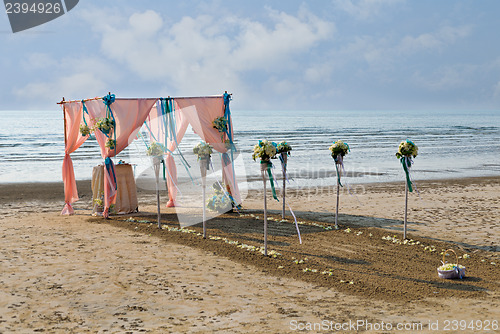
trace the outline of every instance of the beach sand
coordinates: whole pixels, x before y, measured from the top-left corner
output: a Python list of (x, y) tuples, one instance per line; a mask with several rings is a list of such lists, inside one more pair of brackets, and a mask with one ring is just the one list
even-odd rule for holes
[[(301, 223), (303, 245), (299, 244), (293, 221), (278, 223), (282, 204), (269, 200), (271, 222), (269, 248), (280, 253), (275, 259), (241, 248), (242, 244), (257, 247), (262, 246), (262, 194), (253, 191), (245, 201), (243, 214), (226, 214), (209, 222), (210, 239), (204, 240), (197, 234), (202, 230), (198, 224), (180, 233), (172, 209), (162, 208), (162, 219), (172, 230), (160, 230), (154, 225), (155, 215), (154, 194), (139, 191), (140, 213), (127, 222), (128, 216), (119, 216), (106, 220), (90, 217), (90, 181), (79, 181), (81, 201), (76, 204), (77, 214), (73, 216), (59, 216), (63, 203), (62, 184), (13, 184), (0, 186), (0, 203), (4, 209), (0, 221), (0, 333), (23, 332), (77, 333), (94, 332), (119, 332), (192, 333), (217, 331), (231, 333), (285, 333), (304, 329), (313, 332), (396, 332), (397, 323), (414, 326), (409, 332), (473, 332), (473, 327), (460, 331), (461, 322), (454, 331), (454, 320), (466, 321), (467, 326), (488, 326), (493, 331), (500, 320), (500, 220), (500, 177), (416, 182), (421, 196), (410, 193), (409, 210), (409, 237), (420, 244), (401, 244), (385, 238), (389, 236), (401, 240), (404, 199), (404, 183), (351, 185), (352, 196), (342, 188), (339, 223), (341, 230), (332, 230), (335, 208), (335, 188), (299, 189), (289, 191), (288, 201)], [(442, 258), (441, 251), (448, 248), (471, 257), (458, 260), (468, 268), (465, 280), (444, 280), (437, 277), (436, 269)]]

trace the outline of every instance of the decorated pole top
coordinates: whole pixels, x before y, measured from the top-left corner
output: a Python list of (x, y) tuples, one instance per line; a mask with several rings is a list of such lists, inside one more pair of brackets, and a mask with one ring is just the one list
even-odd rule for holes
[(409, 140), (405, 140), (400, 143), (398, 148), (398, 152), (396, 153), (396, 157), (399, 159), (406, 157), (409, 158), (413, 157), (414, 159), (418, 154), (418, 146), (413, 143), (413, 142)]
[(332, 144), (329, 148), (332, 157), (335, 161), (337, 163), (341, 163), (342, 159), (350, 150), (349, 145), (341, 140), (338, 140)]
[(270, 142), (267, 140), (260, 140), (259, 143), (254, 146), (254, 150), (252, 156), (252, 157), (254, 161), (258, 158), (263, 162), (270, 162), (270, 159), (274, 159), (276, 158), (277, 150), (277, 144), (274, 142)]

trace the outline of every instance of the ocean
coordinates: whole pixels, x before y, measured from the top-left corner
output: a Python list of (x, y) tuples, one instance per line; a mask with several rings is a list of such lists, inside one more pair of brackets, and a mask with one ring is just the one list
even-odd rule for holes
[[(407, 139), (412, 140), (419, 148), (419, 155), (415, 158), (412, 173), (414, 180), (456, 178), (483, 176), (500, 176), (500, 111), (250, 111), (232, 110), (235, 140), (238, 150), (236, 157), (237, 162), (235, 171), (242, 187), (255, 188), (261, 187), (259, 163), (252, 160), (251, 156), (254, 145), (260, 140), (287, 141), (293, 148), (288, 162), (290, 187), (327, 186), (336, 184), (335, 167), (328, 148), (335, 141), (340, 139), (349, 144), (351, 150), (344, 160), (346, 172), (345, 180), (352, 184), (379, 182), (404, 181), (404, 175), (401, 165), (395, 155), (400, 142)], [(48, 111), (0, 111), (0, 183), (57, 182), (62, 181), (61, 168), (64, 155), (63, 116), (61, 110)], [(72, 155), (77, 180), (91, 179), (92, 167), (103, 162), (95, 139), (90, 139)], [(199, 169), (191, 149), (201, 140), (189, 128), (180, 146), (180, 150), (192, 168), (178, 164), (179, 182), (188, 182), (199, 177)], [(145, 155), (145, 145), (137, 140), (115, 158), (115, 164), (121, 159), (134, 165), (136, 178), (149, 177), (149, 160)], [(279, 160), (276, 160), (276, 174), (281, 174)]]

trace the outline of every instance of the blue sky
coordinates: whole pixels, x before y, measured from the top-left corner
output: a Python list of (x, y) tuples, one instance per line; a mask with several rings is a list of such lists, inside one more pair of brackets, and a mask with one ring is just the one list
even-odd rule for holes
[(107, 1), (82, 0), (74, 9), (58, 19), (26, 31), (12, 34), (6, 13), (0, 14), (0, 110), (34, 109), (39, 110), (54, 109), (63, 96), (67, 99), (79, 99), (105, 95), (109, 91), (121, 97), (195, 96), (221, 94), (226, 90), (234, 94), (232, 107), (247, 110), (493, 110), (500, 110), (500, 1), (422, 0), (335, 0), (301, 1), (290, 0), (222, 1), (179, 1), (125, 0)]

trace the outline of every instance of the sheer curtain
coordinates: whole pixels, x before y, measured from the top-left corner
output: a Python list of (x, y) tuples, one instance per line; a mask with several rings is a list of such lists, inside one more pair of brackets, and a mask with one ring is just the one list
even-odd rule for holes
[[(104, 188), (104, 201), (105, 213), (107, 213), (111, 204), (116, 200), (116, 183), (114, 173), (114, 163), (110, 158), (118, 154), (132, 142), (136, 138), (137, 134), (157, 99), (117, 99), (110, 105), (116, 123), (114, 135), (110, 134), (110, 139), (116, 139), (116, 149), (110, 149), (105, 146), (108, 138), (105, 134), (98, 130), (95, 131), (95, 136), (101, 150), (101, 156), (105, 159)], [(106, 106), (101, 99), (86, 102), (86, 106), (90, 115), (94, 122), (100, 118), (106, 117)]]
[[(167, 203), (167, 207), (174, 207), (176, 204), (177, 192), (177, 170), (174, 158), (170, 152), (173, 152), (176, 148), (177, 144), (182, 140), (189, 124), (187, 118), (176, 110), (173, 114), (173, 117), (167, 113), (163, 114), (163, 113), (160, 101), (158, 101), (157, 106), (153, 108), (150, 114), (146, 119), (146, 123), (151, 136), (151, 140), (160, 143), (168, 150), (164, 157), (165, 162), (168, 193), (169, 199)], [(172, 126), (175, 136), (175, 141), (171, 132), (171, 128)], [(176, 105), (174, 100), (174, 109), (178, 110), (178, 105)], [(176, 124), (170, 124), (172, 120)]]
[(83, 111), (81, 102), (62, 103), (65, 120), (65, 155), (62, 167), (62, 176), (64, 185), (65, 199), (65, 205), (61, 213), (63, 215), (68, 215), (75, 214), (71, 204), (79, 200), (72, 159), (71, 160), (70, 154), (76, 150), (87, 140), (88, 136), (82, 136), (80, 132), (80, 124), (83, 124), (82, 117)]
[(195, 133), (199, 135), (204, 141), (212, 145), (217, 151), (222, 153), (223, 177), (224, 182), (230, 187), (231, 194), (237, 203), (241, 203), (241, 198), (238, 186), (234, 176), (232, 164), (227, 153), (228, 151), (223, 140), (225, 137), (213, 127), (212, 123), (215, 118), (224, 116), (224, 101), (222, 97), (219, 96), (215, 97), (179, 98), (175, 100), (179, 108), (180, 113), (188, 119)]

